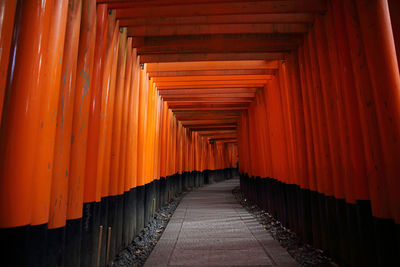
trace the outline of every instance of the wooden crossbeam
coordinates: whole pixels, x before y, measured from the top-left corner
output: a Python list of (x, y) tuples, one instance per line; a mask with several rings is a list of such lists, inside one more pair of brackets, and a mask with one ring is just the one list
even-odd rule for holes
[(116, 9), (116, 18), (135, 18), (176, 17), (222, 15), (245, 14), (262, 14), (285, 13), (299, 13), (320, 12), (326, 10), (326, 1), (322, 0), (293, 0), (289, 1), (263, 1), (222, 3), (198, 3), (194, 4), (189, 1), (185, 5), (181, 3), (173, 5), (159, 5), (145, 6), (133, 5), (130, 7), (121, 8)]
[(224, 134), (226, 135), (237, 134), (237, 131), (235, 130), (212, 130), (208, 131), (205, 131), (199, 132), (200, 135), (206, 137), (214, 135), (224, 135)]
[(191, 116), (176, 116), (176, 118), (180, 121), (198, 120), (204, 120), (212, 118), (213, 119), (232, 119), (236, 118), (236, 119), (240, 117), (240, 115), (232, 115), (234, 116), (226, 115), (220, 115), (208, 116), (195, 115)]
[(229, 125), (212, 125), (210, 126), (199, 126), (191, 127), (185, 126), (185, 128), (188, 128), (193, 131), (202, 131), (219, 130), (236, 130), (237, 128), (237, 126)]
[(250, 70), (259, 69), (263, 70), (268, 69), (278, 69), (280, 63), (276, 60), (269, 61), (259, 60), (250, 60), (248, 61), (218, 61), (196, 62), (184, 62), (162, 63), (151, 63), (147, 64), (147, 72), (175, 71), (194, 71), (217, 70), (235, 70), (252, 69)]
[(183, 121), (181, 122), (183, 126), (187, 126), (188, 127), (193, 126), (210, 125), (237, 125), (237, 119), (208, 119), (206, 120), (195, 120)]
[(197, 81), (224, 81), (245, 80), (265, 80), (273, 78), (273, 75), (222, 75), (218, 76), (214, 75), (216, 76), (184, 76), (176, 77), (178, 76), (172, 77), (155, 77), (154, 76), (153, 81), (161, 84), (165, 82), (183, 82), (188, 81), (192, 82)]
[(255, 93), (257, 90), (257, 88), (221, 88), (217, 89), (213, 88), (212, 89), (208, 89), (202, 88), (204, 89), (185, 89), (187, 90), (177, 89), (178, 90), (171, 89), (163, 90), (159, 90), (159, 94), (162, 96), (171, 95), (189, 95), (210, 94), (231, 93)]
[(212, 110), (190, 111), (180, 111), (178, 110), (173, 113), (177, 116), (213, 116), (217, 115), (224, 116), (238, 116), (242, 113), (240, 111), (234, 110), (224, 110), (220, 111)]
[(213, 140), (213, 142), (228, 143), (236, 143), (238, 142), (237, 138), (233, 138), (233, 139), (216, 140)]
[(173, 101), (173, 99), (180, 100), (190, 100), (205, 99), (234, 98), (240, 98), (238, 99), (247, 98), (253, 98), (255, 97), (255, 93), (225, 93), (199, 94), (193, 95), (193, 94), (173, 95), (163, 95), (162, 98), (167, 101)]
[(124, 18), (120, 19), (120, 25), (128, 27), (131, 26), (139, 26), (148, 25), (152, 26), (171, 25), (198, 25), (233, 24), (243, 24), (282, 23), (301, 23), (308, 24), (312, 23), (314, 19), (314, 15), (310, 13), (281, 13), (279, 14), (252, 14), (230, 15), (199, 16), (166, 17), (146, 18), (137, 17), (135, 18)]
[[(228, 109), (228, 108), (221, 106), (220, 107), (218, 106), (210, 107), (206, 105), (193, 105), (189, 106), (175, 105), (169, 105), (169, 107), (173, 112), (178, 111), (184, 111), (211, 110), (215, 110), (219, 111), (224, 110), (224, 111)], [(247, 110), (249, 106), (249, 104), (247, 103), (241, 103), (246, 105), (242, 106), (243, 105), (237, 105), (229, 107), (229, 110)], [(220, 104), (225, 104), (223, 103), (222, 103)]]
[(142, 54), (140, 58), (141, 63), (147, 63), (170, 62), (182, 62), (205, 61), (221, 61), (244, 60), (273, 60), (282, 59), (285, 57), (285, 53), (279, 52), (267, 52), (237, 53), (227, 53), (223, 51), (219, 53), (184, 53), (172, 54), (174, 53), (166, 54)]
[(309, 25), (297, 23), (285, 24), (279, 23), (281, 24), (229, 24), (207, 25), (177, 25), (155, 26), (148, 26), (148, 25), (128, 27), (127, 32), (129, 36), (141, 37), (142, 36), (173, 36), (182, 35), (189, 36), (187, 35), (214, 34), (257, 34), (264, 33), (268, 34), (273, 33), (305, 33), (309, 30)]
[(237, 136), (230, 136), (225, 138), (211, 137), (207, 138), (207, 141), (212, 142), (220, 141), (229, 140), (237, 140)]
[(172, 104), (176, 104), (180, 102), (180, 103), (185, 104), (190, 103), (197, 104), (201, 103), (205, 104), (209, 102), (214, 102), (214, 103), (218, 102), (223, 103), (230, 103), (234, 102), (247, 103), (245, 102), (251, 103), (254, 99), (254, 97), (230, 97), (232, 98), (224, 97), (220, 98), (212, 97), (213, 98), (207, 97), (193, 97), (189, 99), (175, 98), (169, 98), (168, 100), (164, 100)]
[(273, 69), (221, 69), (219, 70), (199, 70), (177, 71), (156, 71), (148, 72), (149, 77), (184, 77), (191, 76), (189, 77), (202, 76), (220, 76), (225, 75), (223, 76), (230, 75), (246, 75), (244, 76), (251, 75), (275, 75), (277, 70)]
[(133, 45), (137, 48), (138, 54), (163, 54), (170, 53), (174, 54), (181, 53), (243, 53), (266, 52), (287, 52), (297, 48), (302, 42), (303, 34), (215, 34), (211, 35), (186, 35), (155, 37), (134, 37), (133, 41)]
[(177, 85), (179, 84), (166, 86), (164, 85), (158, 85), (157, 88), (161, 90), (174, 89), (187, 89), (208, 88), (242, 88), (246, 87), (257, 88), (261, 88), (265, 86), (266, 82), (254, 83), (235, 83), (231, 82), (226, 84), (222, 83), (213, 83), (205, 84), (197, 85), (199, 84), (187, 85), (188, 84), (182, 85)]

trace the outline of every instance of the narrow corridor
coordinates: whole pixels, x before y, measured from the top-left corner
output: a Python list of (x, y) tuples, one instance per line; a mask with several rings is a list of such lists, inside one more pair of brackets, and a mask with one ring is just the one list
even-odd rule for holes
[(145, 267), (156, 266), (289, 266), (299, 266), (294, 260), (266, 230), (237, 202), (232, 194), (232, 189), (239, 185), (239, 179), (232, 179), (226, 181), (205, 186), (186, 195), (179, 205), (161, 238), (146, 263)]
[[(149, 262), (157, 261), (157, 253), (166, 254), (168, 259), (158, 258), (164, 265), (265, 264), (280, 264), (280, 255), (263, 249), (262, 242), (273, 243), (270, 239), (260, 242), (250, 226), (259, 227), (233, 200), (229, 192), (236, 182), (213, 183), (231, 178), (233, 172), (239, 172), (242, 195), (296, 234), (303, 243), (322, 251), (340, 266), (400, 266), (400, 19), (400, 0), (0, 0), (0, 228), (1, 258), (12, 262), (11, 266), (105, 267), (134, 241), (153, 219), (154, 212), (186, 190), (212, 184), (189, 194), (182, 203), (169, 227), (182, 227), (180, 232), (175, 231), (174, 246), (166, 233)], [(169, 252), (160, 249), (164, 243)]]

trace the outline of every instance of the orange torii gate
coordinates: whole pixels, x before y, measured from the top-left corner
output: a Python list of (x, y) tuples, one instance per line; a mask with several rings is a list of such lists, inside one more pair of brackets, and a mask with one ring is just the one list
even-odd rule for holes
[(239, 165), (241, 189), (245, 195), (293, 230), (305, 241), (328, 252), (338, 263), (351, 266), (362, 265), (387, 266), (398, 259), (400, 224), (400, 151), (399, 0), (244, 0), (152, 0), (148, 1), (108, 0), (0, 0), (0, 231), (7, 248), (4, 252), (14, 260), (16, 265), (104, 266), (144, 228), (155, 210), (184, 190), (233, 177)]

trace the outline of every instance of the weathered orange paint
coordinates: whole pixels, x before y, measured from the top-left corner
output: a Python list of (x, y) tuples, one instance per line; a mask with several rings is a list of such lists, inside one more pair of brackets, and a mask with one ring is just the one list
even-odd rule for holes
[(118, 178), (119, 176), (119, 190), (120, 194), (127, 191), (131, 190), (131, 185), (128, 181), (127, 176), (127, 161), (128, 143), (129, 145), (128, 136), (128, 122), (130, 102), (130, 98), (132, 93), (132, 85), (134, 82), (135, 75), (134, 74), (134, 66), (136, 59), (136, 55), (133, 54), (132, 47), (132, 39), (130, 36), (127, 40), (126, 65), (125, 82), (123, 90), (124, 90), (122, 98), (123, 98), (122, 106), (121, 127), (121, 135), (119, 163)]
[[(50, 203), (53, 163), (57, 117), (58, 103), (60, 92), (61, 73), (63, 64), (63, 53), (67, 19), (68, 5), (67, 1), (55, 0), (53, 4), (52, 15), (50, 22), (49, 36), (45, 56), (43, 59), (43, 66), (39, 76), (39, 87), (41, 91), (41, 107), (40, 116), (36, 123), (40, 125), (36, 142), (36, 150), (34, 160), (32, 194), (32, 224), (37, 225), (45, 223), (49, 220), (49, 209), (53, 209), (53, 212), (58, 212), (58, 208), (52, 203)], [(67, 201), (66, 194), (63, 201)]]
[(162, 108), (162, 124), (161, 143), (161, 147), (162, 147), (160, 159), (160, 176), (165, 178), (167, 175), (166, 169), (167, 161), (167, 149), (168, 149), (167, 145), (168, 121), (167, 122), (168, 116), (168, 105), (166, 101), (163, 101)]
[(107, 42), (106, 36), (108, 24), (107, 5), (103, 4), (97, 6), (96, 33), (93, 67), (92, 82), (90, 85), (90, 97), (89, 120), (88, 130), (86, 160), (84, 191), (84, 203), (94, 202), (98, 200), (96, 192), (99, 186), (97, 180), (97, 166), (98, 152), (99, 134), (102, 90), (103, 74), (106, 56)]
[(127, 49), (128, 49), (126, 29), (121, 27), (119, 35), (119, 44), (117, 64), (117, 78), (115, 88), (115, 99), (113, 115), (110, 147), (111, 145), (110, 158), (110, 177), (109, 188), (110, 190), (109, 195), (115, 196), (124, 192), (120, 190), (121, 177), (123, 177), (122, 172), (120, 154), (121, 156), (121, 138), (123, 103), (124, 92), (125, 93), (128, 74), (131, 70), (127, 64)]
[(147, 120), (148, 90), (148, 86), (147, 67), (145, 64), (140, 71), (140, 80), (138, 104), (139, 108), (138, 115), (138, 128), (137, 143), (138, 141), (137, 150), (138, 155), (137, 158), (137, 176), (138, 174), (137, 181), (137, 186), (145, 185), (145, 172), (146, 164), (145, 160), (146, 156), (146, 130)]
[(65, 42), (63, 54), (63, 62), (61, 75), (61, 81), (56, 88), (60, 93), (58, 104), (57, 121), (54, 149), (54, 164), (52, 176), (50, 203), (50, 213), (48, 227), (50, 229), (64, 226), (67, 218), (68, 194), (68, 188), (70, 176), (70, 152), (71, 146), (72, 128), (74, 101), (76, 86), (76, 76), (80, 27), (81, 23), (82, 0), (69, 1), (68, 11)]
[(88, 137), (88, 131), (89, 109), (92, 89), (91, 85), (94, 81), (92, 76), (93, 72), (95, 46), (96, 36), (96, 4), (95, 0), (89, 0), (82, 3), (81, 27), (79, 39), (79, 43), (76, 79), (75, 96), (73, 111), (72, 134), (71, 141), (70, 164), (68, 200), (67, 215), (67, 219), (79, 219), (82, 215), (83, 201), (83, 197), (85, 181), (86, 150)]
[(138, 174), (137, 169), (138, 165), (138, 159), (137, 161), (138, 153), (138, 127), (139, 95), (140, 71), (139, 58), (136, 53), (136, 49), (133, 49), (132, 55), (133, 59), (131, 88), (128, 112), (128, 121), (127, 138), (126, 167), (125, 192), (138, 185), (138, 179), (137, 181)]
[[(98, 182), (100, 179), (102, 186), (100, 196), (100, 198), (107, 197), (110, 193), (110, 163), (111, 153), (112, 133), (113, 117), (114, 109), (117, 72), (118, 55), (120, 35), (118, 22), (116, 22), (114, 28), (112, 41), (108, 53), (107, 64), (111, 69), (106, 68), (106, 72), (103, 78), (102, 107), (100, 126), (99, 148), (98, 169)], [(103, 143), (105, 148), (100, 147)]]

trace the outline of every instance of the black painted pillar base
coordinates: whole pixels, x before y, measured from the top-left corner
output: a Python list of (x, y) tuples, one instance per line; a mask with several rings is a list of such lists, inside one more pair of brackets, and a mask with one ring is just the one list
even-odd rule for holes
[(145, 217), (144, 219), (145, 213), (145, 206), (144, 208), (145, 202), (145, 186), (139, 186), (135, 189), (137, 190), (136, 199), (136, 234), (138, 234), (144, 227)]
[(100, 256), (100, 266), (105, 266), (106, 257), (107, 241), (107, 231), (109, 222), (108, 217), (110, 199), (112, 197), (104, 197), (101, 199), (100, 206), (101, 204), (100, 211), (100, 225), (103, 226), (102, 231), (101, 247)]
[(166, 184), (167, 184), (166, 179), (167, 178), (161, 177), (159, 181), (160, 200), (160, 207), (162, 207), (167, 201), (167, 196), (168, 196)]
[[(110, 196), (106, 198), (108, 198), (107, 223), (107, 229), (104, 229), (104, 236), (106, 240), (106, 245), (107, 247), (108, 228), (111, 227), (110, 245), (108, 253), (109, 253), (109, 259), (114, 258), (115, 254), (116, 246), (117, 220), (118, 212), (118, 207), (117, 196)], [(109, 264), (106, 261), (105, 264)], [(107, 252), (106, 250), (105, 254), (105, 256)]]
[[(26, 225), (26, 226), (15, 227), (9, 228), (0, 228), (0, 248), (0, 255), (1, 259), (6, 259), (11, 262), (17, 266), (28, 266), (30, 262), (38, 265), (43, 263), (41, 259), (43, 258), (45, 247), (41, 249), (37, 250), (38, 254), (33, 251), (34, 247), (30, 249), (29, 242), (30, 226)], [(46, 244), (46, 233), (45, 231), (39, 240), (44, 244), (35, 244), (35, 247), (42, 246)], [(44, 229), (47, 229), (47, 225), (45, 225)]]
[(65, 227), (59, 227), (61, 228), (49, 229), (48, 228), (47, 239), (47, 265), (50, 266), (62, 266), (62, 265), (64, 261), (65, 241)]
[(80, 265), (81, 247), (82, 231), (82, 218), (71, 220), (67, 220), (66, 225), (66, 232), (65, 237), (66, 243), (65, 248), (64, 267), (74, 267)]
[[(27, 256), (29, 265), (36, 266), (44, 266), (48, 265), (47, 250), (49, 240), (48, 235), (48, 227), (47, 223), (45, 224), (29, 226), (28, 235), (28, 247)], [(24, 255), (19, 255), (19, 257), (27, 257)]]
[(85, 267), (87, 266), (92, 267), (96, 266), (96, 261), (98, 252), (97, 247), (99, 235), (100, 217), (100, 202), (92, 202), (90, 203), (84, 203), (83, 207), (82, 228), (81, 253), (81, 260), (80, 266)]
[(373, 217), (372, 217), (370, 201), (364, 200), (360, 201), (360, 200), (356, 202), (357, 210), (357, 223), (358, 235), (360, 238), (359, 242), (360, 246), (361, 253), (363, 257), (359, 259), (363, 266), (368, 266), (369, 263), (372, 266), (377, 266), (377, 260), (375, 252), (375, 247), (376, 243), (375, 239), (375, 235), (371, 234), (373, 231)]
[(116, 196), (117, 208), (116, 206), (117, 212), (117, 218), (115, 228), (117, 229), (113, 230), (113, 234), (115, 235), (116, 242), (114, 248), (114, 256), (109, 258), (111, 259), (116, 256), (123, 247), (122, 246), (122, 242), (123, 222), (124, 202), (124, 194), (121, 194)]
[(400, 260), (397, 247), (396, 236), (396, 225), (392, 219), (386, 219), (373, 217), (373, 222), (376, 244), (375, 249), (377, 253), (378, 266), (400, 266)]
[(149, 183), (144, 186), (145, 190), (144, 208), (144, 226), (146, 226), (150, 220), (151, 216), (152, 202), (152, 192), (153, 182)]
[(156, 191), (154, 191), (156, 202), (156, 207), (155, 207), (157, 211), (162, 205), (161, 202), (161, 195), (160, 180), (156, 179), (155, 181), (154, 179), (154, 190)]
[(132, 203), (132, 199), (130, 199), (131, 195), (131, 190), (129, 191), (125, 191), (123, 195), (123, 217), (122, 234), (121, 247), (123, 248), (127, 246), (129, 244), (132, 230), (131, 228), (132, 220), (130, 212)]

